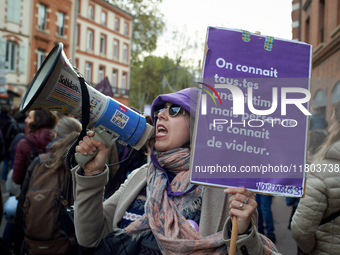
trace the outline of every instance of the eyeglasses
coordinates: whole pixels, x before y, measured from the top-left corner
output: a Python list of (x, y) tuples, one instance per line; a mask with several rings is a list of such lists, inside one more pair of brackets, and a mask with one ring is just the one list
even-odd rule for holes
[(175, 104), (173, 104), (169, 106), (165, 106), (159, 109), (154, 112), (154, 117), (157, 118), (159, 113), (166, 109), (167, 107), (168, 109), (169, 116), (174, 117), (179, 113), (182, 108), (182, 107)]

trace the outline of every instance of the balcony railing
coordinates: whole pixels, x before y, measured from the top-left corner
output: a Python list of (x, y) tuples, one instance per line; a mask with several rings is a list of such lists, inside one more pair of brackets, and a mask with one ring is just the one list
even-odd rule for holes
[(114, 87), (113, 86), (112, 90), (114, 94), (116, 94), (124, 96), (129, 96), (129, 90), (124, 88)]

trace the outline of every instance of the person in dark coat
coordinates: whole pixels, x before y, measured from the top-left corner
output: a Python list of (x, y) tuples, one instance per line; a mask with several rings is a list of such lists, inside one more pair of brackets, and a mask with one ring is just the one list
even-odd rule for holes
[(7, 105), (1, 105), (0, 108), (0, 128), (2, 132), (4, 144), (4, 150), (2, 150), (1, 160), (3, 160), (2, 180), (6, 180), (7, 178), (10, 153), (9, 152), (10, 143), (11, 141), (9, 137), (9, 130), (14, 119), (12, 118), (10, 114), (11, 110), (9, 106)]
[[(50, 111), (42, 110), (34, 110), (29, 112), (28, 116), (25, 120), (27, 128), (26, 138), (34, 145), (37, 150), (45, 151), (47, 145), (52, 141), (53, 137), (53, 129), (56, 125), (58, 121), (57, 115)], [(28, 165), (28, 152), (32, 150), (31, 146), (29, 144), (26, 139), (21, 139), (17, 146), (15, 154), (13, 169), (13, 174), (12, 178), (14, 182), (20, 185), (22, 184), (25, 176)]]
[(7, 129), (11, 123), (12, 122), (12, 118), (10, 114), (10, 107), (6, 105), (2, 105), (1, 107), (0, 105), (0, 128), (2, 131), (4, 136), (7, 130)]

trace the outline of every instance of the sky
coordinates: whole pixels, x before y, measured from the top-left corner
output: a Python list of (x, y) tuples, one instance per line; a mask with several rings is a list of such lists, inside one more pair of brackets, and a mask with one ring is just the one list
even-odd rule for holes
[[(165, 31), (159, 39), (157, 50), (152, 54), (160, 56), (168, 55), (170, 57), (177, 59), (181, 56), (183, 60), (192, 60), (203, 59), (203, 52), (207, 28), (208, 26), (212, 26), (228, 28), (244, 29), (253, 33), (258, 31), (263, 35), (273, 36), (284, 39), (292, 39), (292, 20), (291, 22), (292, 0), (163, 0), (159, 7), (164, 16), (164, 20), (166, 25)], [(173, 31), (177, 31), (177, 37), (175, 37)], [(196, 47), (187, 47), (190, 46), (194, 45)]]

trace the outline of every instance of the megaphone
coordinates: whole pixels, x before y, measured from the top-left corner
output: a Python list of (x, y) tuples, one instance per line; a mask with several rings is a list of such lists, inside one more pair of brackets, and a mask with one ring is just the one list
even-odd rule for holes
[[(63, 51), (63, 43), (58, 43), (50, 52), (34, 77), (20, 105), (20, 110), (24, 111), (33, 110), (46, 110), (57, 111), (72, 115), (80, 119), (82, 115), (82, 95), (81, 86), (79, 78), (83, 76), (77, 70), (70, 62)], [(147, 123), (145, 117), (130, 108), (107, 96), (102, 94), (91, 86), (85, 81), (86, 87), (88, 91), (90, 104), (89, 109), (90, 109), (89, 124), (93, 126), (95, 131), (95, 135), (94, 139), (102, 141), (108, 147), (117, 140), (132, 146), (133, 149), (139, 150), (145, 143), (152, 133), (153, 127)], [(81, 165), (83, 165), (96, 155), (95, 154), (86, 156), (76, 153), (76, 161)]]

